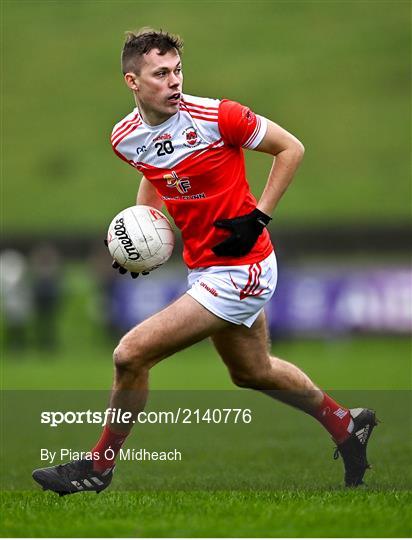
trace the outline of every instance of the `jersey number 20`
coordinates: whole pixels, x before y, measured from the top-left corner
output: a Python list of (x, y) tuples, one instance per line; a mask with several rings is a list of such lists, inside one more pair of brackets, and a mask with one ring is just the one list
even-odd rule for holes
[(155, 143), (155, 147), (157, 150), (157, 155), (160, 156), (165, 156), (166, 154), (170, 154), (174, 152), (174, 148), (171, 141), (168, 140), (164, 141)]

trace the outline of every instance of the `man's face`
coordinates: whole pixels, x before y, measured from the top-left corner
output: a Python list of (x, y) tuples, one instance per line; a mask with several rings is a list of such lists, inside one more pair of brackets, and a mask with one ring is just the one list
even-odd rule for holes
[(140, 72), (135, 78), (136, 88), (134, 91), (137, 99), (143, 110), (155, 117), (156, 116), (160, 119), (165, 119), (175, 114), (178, 110), (181, 97), (183, 77), (181, 66), (181, 60), (179, 55), (176, 51), (171, 51), (161, 56), (158, 49), (153, 49), (143, 56)]

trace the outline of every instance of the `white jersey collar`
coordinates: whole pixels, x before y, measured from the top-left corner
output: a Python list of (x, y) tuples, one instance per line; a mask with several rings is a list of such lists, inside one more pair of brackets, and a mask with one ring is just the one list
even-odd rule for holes
[(133, 112), (138, 114), (141, 121), (147, 130), (154, 131), (160, 130), (168, 127), (172, 125), (179, 117), (180, 111), (180, 107), (177, 112), (161, 124), (153, 125), (148, 124), (144, 121), (142, 116), (138, 107), (135, 107), (134, 111)]

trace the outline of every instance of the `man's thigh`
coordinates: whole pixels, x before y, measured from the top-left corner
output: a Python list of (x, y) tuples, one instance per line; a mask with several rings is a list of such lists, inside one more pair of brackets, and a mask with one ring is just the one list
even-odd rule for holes
[(121, 340), (120, 345), (126, 355), (137, 356), (149, 367), (160, 360), (201, 340), (231, 325), (213, 314), (186, 293), (183, 296), (161, 311), (147, 319), (129, 331)]
[(211, 336), (212, 341), (217, 351), (231, 372), (239, 374), (253, 372), (258, 366), (263, 367), (269, 360), (269, 336), (264, 312), (262, 311), (255, 323), (249, 328), (243, 326), (231, 325), (218, 331)]

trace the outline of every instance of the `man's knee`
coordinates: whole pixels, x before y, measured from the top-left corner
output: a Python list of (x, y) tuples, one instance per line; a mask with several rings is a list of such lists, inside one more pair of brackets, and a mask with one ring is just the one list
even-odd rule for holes
[(265, 388), (268, 383), (268, 370), (265, 366), (261, 367), (257, 366), (253, 366), (248, 369), (230, 369), (230, 375), (233, 382), (236, 386), (243, 388), (251, 388), (256, 389)]
[(230, 371), (230, 376), (233, 383), (237, 386), (241, 388), (250, 388), (252, 383), (251, 377), (249, 377), (247, 372)]
[(145, 367), (145, 362), (143, 350), (134, 342), (133, 347), (129, 344), (127, 339), (122, 338), (114, 351), (113, 356), (114, 366), (118, 372), (138, 372)]

